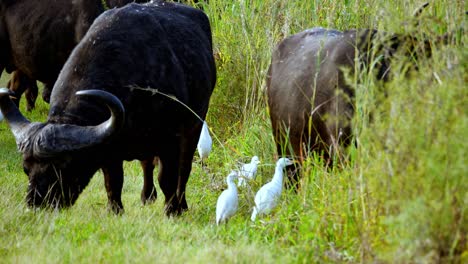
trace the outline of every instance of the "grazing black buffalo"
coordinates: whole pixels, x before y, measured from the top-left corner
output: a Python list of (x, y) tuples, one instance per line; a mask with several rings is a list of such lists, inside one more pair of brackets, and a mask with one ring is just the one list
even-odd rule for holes
[(208, 17), (200, 10), (176, 3), (155, 2), (150, 4), (130, 4), (122, 8), (109, 10), (98, 17), (84, 37), (71, 54), (59, 76), (52, 92), (49, 115), (46, 123), (31, 123), (23, 117), (7, 94), (9, 90), (3, 89), (0, 93), (0, 107), (16, 139), (17, 145), (23, 156), (24, 170), (29, 178), (29, 188), (26, 202), (31, 206), (49, 205), (55, 207), (65, 207), (73, 204), (96, 171), (101, 168), (104, 174), (110, 209), (117, 213), (123, 210), (121, 195), (123, 183), (123, 160), (141, 160), (146, 180), (142, 194), (143, 202), (156, 199), (156, 191), (153, 182), (153, 161), (157, 156), (160, 164), (158, 181), (165, 196), (165, 210), (167, 215), (178, 214), (188, 208), (185, 196), (186, 185), (191, 171), (192, 161), (203, 122), (190, 111), (195, 112), (201, 119), (205, 118), (216, 79), (216, 71), (212, 50), (212, 39)]
[[(391, 59), (396, 52), (415, 51), (419, 42), (414, 37), (381, 33), (374, 30), (349, 30), (343, 32), (331, 29), (313, 28), (291, 36), (280, 42), (273, 54), (267, 77), (267, 93), (274, 138), (277, 146), (277, 151), (281, 156), (288, 155), (299, 157), (301, 161), (308, 153), (315, 152), (322, 155), (327, 162), (332, 154), (338, 149), (349, 145), (352, 137), (351, 120), (354, 114), (354, 90), (345, 80), (345, 72), (349, 70), (352, 75), (356, 67), (363, 69), (369, 69), (372, 61), (377, 79), (384, 80), (388, 78)], [(294, 175), (296, 182), (298, 174), (290, 173)]]
[[(102, 0), (66, 0), (56, 1), (34, 0), (0, 0), (0, 77), (4, 69), (9, 73), (15, 71), (9, 86), (14, 93), (15, 101), (18, 105), (22, 94), (27, 90), (27, 106), (28, 110), (33, 108), (38, 92), (35, 79), (45, 83), (42, 98), (49, 103), (51, 90), (61, 69), (72, 50), (82, 38), (96, 17), (105, 10)], [(106, 0), (106, 5), (111, 8), (120, 7), (135, 0)], [(148, 2), (140, 0), (136, 2)]]

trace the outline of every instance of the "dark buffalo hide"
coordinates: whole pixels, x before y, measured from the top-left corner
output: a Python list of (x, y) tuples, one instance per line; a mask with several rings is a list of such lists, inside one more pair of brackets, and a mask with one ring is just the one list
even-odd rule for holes
[(203, 122), (190, 111), (195, 112), (201, 119), (205, 118), (216, 79), (216, 72), (212, 50), (212, 41), (209, 20), (202, 11), (181, 4), (157, 2), (149, 5), (129, 4), (122, 8), (108, 10), (97, 18), (83, 39), (73, 51), (63, 68), (52, 91), (49, 115), (46, 123), (31, 123), (23, 117), (9, 97), (6, 88), (0, 92), (0, 107), (15, 136), (18, 147), (22, 154), (24, 169), (29, 178), (27, 201), (30, 206), (50, 205), (60, 207), (72, 205), (98, 168), (103, 170), (110, 208), (118, 213), (123, 210), (121, 195), (123, 183), (123, 161), (137, 159), (142, 161), (146, 183), (142, 192), (143, 202), (155, 200), (156, 195), (153, 179), (154, 161), (159, 161), (159, 184), (165, 196), (165, 209), (167, 214), (178, 214), (188, 208), (185, 196), (186, 185), (191, 171), (192, 161)]
[[(44, 88), (42, 96), (45, 101), (49, 103), (51, 90), (63, 65), (74, 47), (84, 35), (96, 17), (105, 10), (101, 0), (65, 0), (57, 1), (35, 0), (1, 0), (0, 5), (0, 76), (4, 69), (10, 73), (15, 70), (8, 87), (14, 92), (15, 101), (18, 105), (22, 94), (28, 90), (27, 103), (28, 110), (34, 108), (35, 97), (30, 95), (37, 94), (36, 79), (44, 83)], [(107, 0), (106, 5), (111, 8), (122, 6), (134, 0)], [(147, 2), (141, 0), (137, 2)]]

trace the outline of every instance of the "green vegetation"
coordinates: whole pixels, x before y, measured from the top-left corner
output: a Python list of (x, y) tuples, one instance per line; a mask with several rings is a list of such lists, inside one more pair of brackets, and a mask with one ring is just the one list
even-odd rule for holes
[[(24, 203), (28, 181), (22, 170), (21, 157), (17, 152), (13, 136), (4, 122), (0, 126), (0, 263), (123, 263), (127, 262), (198, 263), (360, 263), (468, 263), (467, 229), (468, 181), (467, 141), (468, 121), (467, 59), (466, 36), (460, 29), (466, 27), (466, 1), (434, 0), (421, 16), (417, 28), (411, 13), (420, 5), (421, 1), (347, 0), (298, 1), (276, 0), (211, 0), (203, 7), (211, 19), (218, 71), (218, 80), (207, 119), (216, 138), (214, 150), (208, 160), (208, 171), (203, 171), (196, 157), (187, 191), (190, 210), (180, 217), (168, 219), (163, 213), (162, 194), (159, 190), (157, 203), (143, 207), (140, 202), (140, 191), (143, 183), (142, 174), (138, 162), (126, 162), (123, 201), (126, 211), (123, 216), (116, 216), (106, 210), (107, 201), (102, 174), (96, 174), (73, 208), (62, 211), (29, 210)], [(382, 85), (363, 73), (349, 77), (356, 88), (356, 114), (354, 128), (359, 147), (349, 150), (351, 161), (340, 168), (324, 169), (319, 158), (311, 157), (304, 163), (302, 185), (298, 193), (285, 192), (277, 212), (252, 224), (250, 218), (254, 191), (271, 178), (276, 157), (264, 94), (264, 80), (273, 47), (285, 36), (316, 26), (328, 27), (343, 30), (349, 28), (374, 28), (390, 32), (406, 33), (435, 40), (446, 32), (453, 32), (448, 45), (433, 48), (431, 57), (417, 60), (418, 72), (408, 73), (408, 61), (397, 57), (393, 80), (386, 85), (387, 97), (381, 97)], [(258, 155), (263, 163), (251, 190), (240, 190), (239, 211), (226, 226), (216, 227), (215, 222), (215, 206), (217, 197), (225, 186), (225, 176), (239, 161), (246, 162), (254, 155)], [(23, 99), (21, 108), (30, 120), (41, 121), (46, 120), (48, 105), (38, 99), (37, 109), (27, 114)], [(9, 78), (3, 74), (0, 86), (4, 86)], [(372, 111), (372, 122), (367, 118)]]

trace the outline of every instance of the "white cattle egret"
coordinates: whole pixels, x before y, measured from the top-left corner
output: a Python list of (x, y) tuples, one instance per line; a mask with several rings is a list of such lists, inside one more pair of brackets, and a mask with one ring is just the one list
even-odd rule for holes
[(228, 188), (222, 192), (217, 201), (216, 212), (216, 221), (217, 225), (224, 222), (227, 222), (229, 218), (235, 214), (238, 208), (238, 196), (236, 184), (235, 185), (234, 180), (238, 177), (237, 172), (233, 171), (227, 176), (226, 180)]
[(257, 215), (266, 214), (270, 213), (277, 205), (282, 191), (283, 179), (283, 171), (286, 166), (294, 164), (291, 160), (287, 158), (281, 158), (277, 161), (274, 175), (272, 180), (263, 186), (258, 191), (255, 196), (255, 204), (251, 218), (252, 221), (255, 221)]
[(252, 156), (251, 162), (246, 164), (243, 164), (240, 170), (239, 171), (239, 177), (238, 186), (243, 187), (246, 185), (246, 180), (251, 181), (249, 180), (254, 180), (256, 176), (258, 164), (260, 163), (258, 156), (254, 156), (253, 158)]
[(206, 121), (204, 121), (197, 146), (198, 152), (201, 159), (201, 160), (203, 166), (203, 162), (208, 156), (211, 151), (212, 147), (212, 141)]

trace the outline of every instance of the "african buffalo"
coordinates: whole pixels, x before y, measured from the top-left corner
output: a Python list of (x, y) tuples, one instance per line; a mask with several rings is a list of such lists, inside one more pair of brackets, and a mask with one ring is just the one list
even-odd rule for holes
[(165, 211), (167, 215), (178, 214), (188, 208), (185, 196), (185, 190), (191, 169), (193, 157), (203, 123), (194, 113), (204, 120), (208, 109), (209, 102), (216, 80), (216, 70), (212, 53), (212, 40), (209, 20), (202, 11), (181, 4), (155, 2), (150, 4), (130, 4), (118, 9), (108, 10), (97, 18), (83, 39), (73, 51), (63, 68), (52, 91), (49, 115), (46, 123), (31, 123), (23, 117), (9, 97), (6, 88), (0, 92), (0, 107), (16, 139), (17, 145), (23, 156), (24, 171), (29, 177), (27, 203), (31, 206), (67, 207), (72, 205), (98, 169), (103, 170), (110, 209), (117, 213), (123, 210), (121, 195), (123, 183), (123, 160), (141, 160), (146, 180), (142, 194), (144, 201), (157, 198), (153, 180), (153, 160), (158, 157), (160, 166), (158, 180), (165, 197)]
[[(73, 49), (84, 35), (96, 17), (106, 10), (101, 0), (66, 0), (56, 1), (34, 0), (1, 0), (0, 5), (0, 77), (4, 69), (9, 73), (14, 72), (13, 79), (8, 87), (14, 92), (15, 101), (18, 105), (22, 94), (27, 90), (27, 106), (28, 110), (33, 109), (37, 93), (36, 80), (43, 82), (44, 86), (42, 96), (45, 102), (49, 102), (51, 90), (63, 65)], [(135, 0), (106, 0), (106, 5), (110, 8), (123, 6)], [(147, 2), (147, 0), (139, 0), (136, 2)]]
[[(349, 30), (343, 32), (331, 29), (313, 28), (291, 36), (280, 42), (273, 54), (266, 79), (268, 102), (273, 133), (279, 156), (292, 155), (301, 160), (309, 153), (315, 152), (322, 155), (326, 162), (330, 162), (330, 158), (336, 151), (349, 145), (352, 141), (351, 121), (354, 114), (354, 89), (345, 81), (345, 72), (349, 71), (353, 75), (355, 68), (369, 69), (372, 61), (377, 79), (384, 80), (388, 79), (391, 60), (396, 52), (409, 51), (415, 51), (420, 42), (415, 38), (409, 36), (385, 33), (374, 30)], [(293, 182), (297, 182), (298, 173), (291, 173), (293, 177)]]

